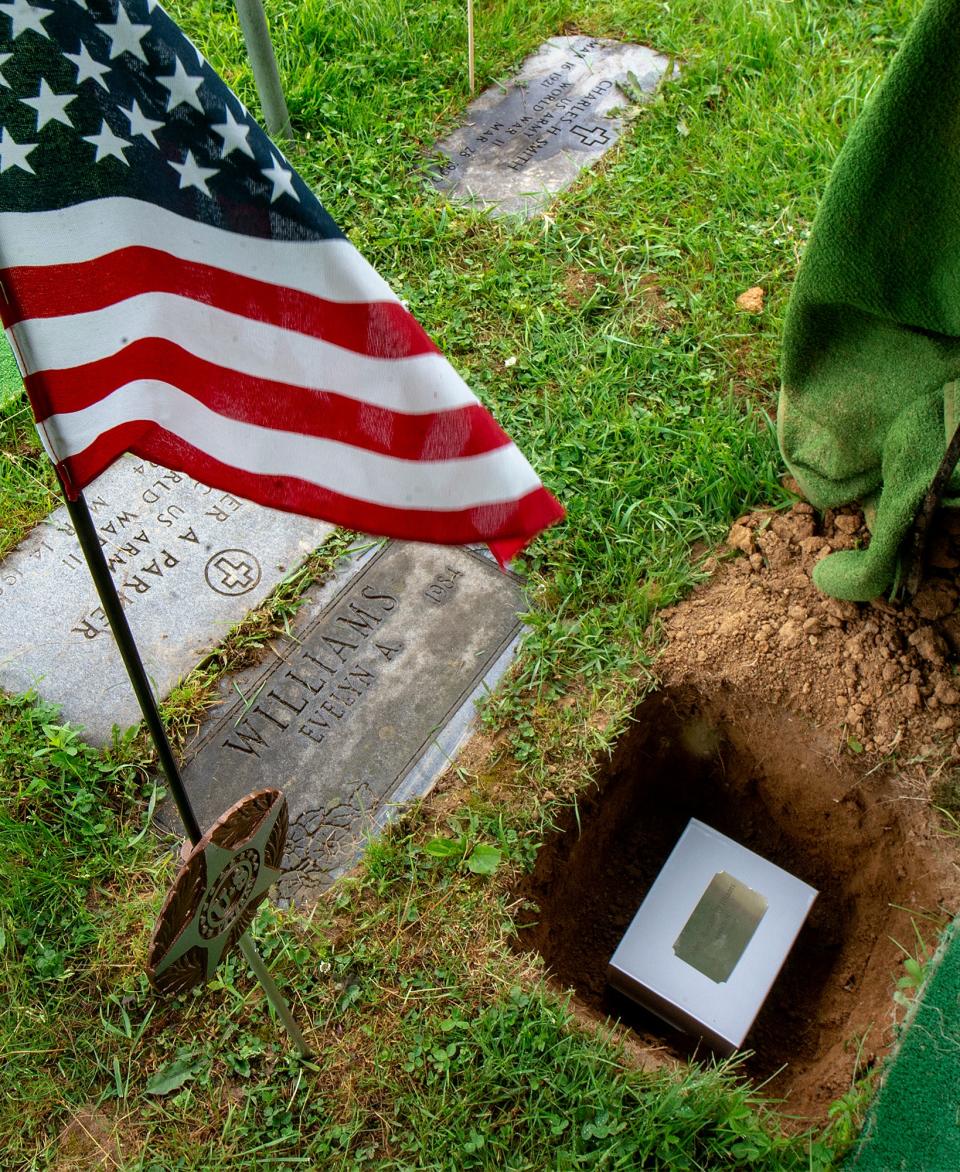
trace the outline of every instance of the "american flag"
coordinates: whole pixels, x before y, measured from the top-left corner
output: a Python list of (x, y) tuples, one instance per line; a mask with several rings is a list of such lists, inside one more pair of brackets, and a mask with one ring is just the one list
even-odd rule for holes
[(72, 497), (125, 451), (265, 504), (374, 533), (435, 542), (489, 542), (502, 562), (563, 513), (532, 468), (380, 277), (348, 242), (302, 179), (193, 45), (153, 0), (59, 0), (53, 5), (0, 0), (0, 308), (44, 442)]

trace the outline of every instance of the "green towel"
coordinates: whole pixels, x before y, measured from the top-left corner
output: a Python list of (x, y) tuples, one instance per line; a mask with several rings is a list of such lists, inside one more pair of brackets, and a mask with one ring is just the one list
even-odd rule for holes
[(867, 601), (884, 593), (895, 580), (898, 551), (940, 463), (957, 417), (956, 379), (960, 379), (960, 0), (927, 0), (877, 92), (854, 127), (838, 159), (818, 213), (789, 304), (784, 334), (778, 433), (783, 457), (810, 502), (823, 509), (873, 497), (872, 536), (868, 550), (835, 552), (816, 565), (814, 581), (823, 592), (842, 599)]

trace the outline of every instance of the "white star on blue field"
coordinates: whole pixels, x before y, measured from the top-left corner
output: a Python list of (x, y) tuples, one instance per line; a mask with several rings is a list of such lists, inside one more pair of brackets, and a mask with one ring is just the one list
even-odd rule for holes
[(188, 217), (249, 234), (284, 239), (330, 238), (342, 235), (306, 186), (199, 52), (153, 0), (97, 0), (46, 7), (21, 0), (0, 0), (0, 211), (44, 210), (115, 195), (149, 201)]

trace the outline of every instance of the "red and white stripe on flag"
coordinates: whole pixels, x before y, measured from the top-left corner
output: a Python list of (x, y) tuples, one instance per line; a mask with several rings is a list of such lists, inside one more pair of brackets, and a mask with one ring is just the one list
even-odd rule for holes
[(535, 472), (371, 266), (345, 239), (277, 240), (228, 231), (137, 199), (108, 197), (53, 210), (1, 213), (3, 321), (19, 360), (42, 437), (73, 496), (126, 450), (262, 504), (378, 534), (441, 543), (488, 542), (502, 562), (564, 513)]

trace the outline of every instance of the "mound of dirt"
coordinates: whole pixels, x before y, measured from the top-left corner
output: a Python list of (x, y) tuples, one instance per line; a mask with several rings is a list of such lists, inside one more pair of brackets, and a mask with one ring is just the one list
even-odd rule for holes
[(731, 683), (743, 695), (805, 713), (819, 729), (835, 731), (837, 748), (882, 756), (895, 753), (899, 761), (940, 752), (958, 756), (957, 736), (960, 731), (960, 614), (956, 572), (960, 564), (960, 517), (946, 511), (938, 519), (927, 578), (911, 606), (893, 606), (882, 599), (866, 604), (836, 601), (821, 594), (811, 582), (812, 566), (831, 551), (856, 548), (869, 540), (860, 513), (830, 510), (820, 520), (810, 504), (798, 503), (787, 513), (758, 512), (741, 517), (728, 536), (729, 557), (721, 558), (710, 580), (680, 605), (663, 612), (666, 646), (658, 668), (671, 685), (695, 680), (699, 688)]

